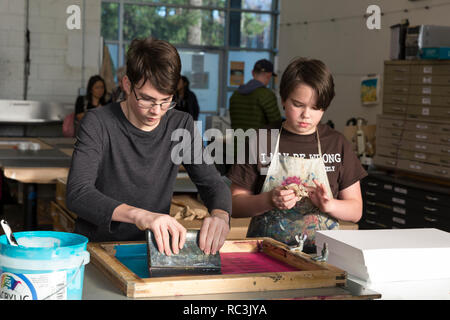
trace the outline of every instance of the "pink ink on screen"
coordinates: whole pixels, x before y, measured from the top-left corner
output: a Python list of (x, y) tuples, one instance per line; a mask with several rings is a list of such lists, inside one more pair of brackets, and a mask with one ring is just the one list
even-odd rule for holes
[(279, 272), (287, 272), (300, 271), (300, 270), (285, 263), (277, 260), (263, 253), (235, 252), (229, 253), (221, 253), (221, 268), (222, 274), (233, 274), (256, 273)]

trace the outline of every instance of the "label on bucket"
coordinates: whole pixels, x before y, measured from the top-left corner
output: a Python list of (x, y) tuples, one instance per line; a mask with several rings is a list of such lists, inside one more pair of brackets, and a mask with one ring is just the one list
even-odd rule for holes
[(58, 272), (35, 274), (18, 274), (6, 272), (2, 273), (0, 280), (0, 299), (7, 300), (38, 300), (48, 298), (50, 300), (67, 300), (66, 278), (67, 279), (66, 271), (58, 271)]

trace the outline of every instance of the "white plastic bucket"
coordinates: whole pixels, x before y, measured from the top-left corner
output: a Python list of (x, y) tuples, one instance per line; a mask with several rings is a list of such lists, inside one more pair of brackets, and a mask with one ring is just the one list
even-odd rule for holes
[(5, 235), (0, 236), (0, 299), (9, 300), (81, 300), (82, 296), (84, 273), (84, 266), (89, 263), (90, 257), (89, 253), (86, 249), (88, 239), (80, 234), (48, 231), (32, 231), (28, 232), (18, 232), (14, 234), (20, 246), (9, 245)]

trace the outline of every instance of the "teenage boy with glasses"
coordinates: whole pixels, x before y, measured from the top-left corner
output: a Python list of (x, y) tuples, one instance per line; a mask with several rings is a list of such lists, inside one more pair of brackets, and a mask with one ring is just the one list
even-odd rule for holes
[[(186, 231), (182, 225), (169, 215), (173, 189), (179, 166), (171, 160), (172, 150), (180, 143), (171, 139), (174, 130), (183, 129), (194, 137), (194, 122), (190, 114), (173, 109), (175, 105), (173, 100), (180, 77), (181, 63), (177, 50), (168, 42), (151, 38), (133, 40), (127, 54), (127, 75), (121, 80), (127, 97), (123, 102), (111, 104), (88, 112), (81, 123), (75, 146), (67, 184), (67, 207), (78, 215), (75, 232), (85, 235), (92, 241), (141, 240), (146, 239), (143, 230), (149, 229), (153, 231), (160, 251), (168, 255), (177, 254), (185, 243)], [(204, 220), (200, 231), (199, 246), (207, 254), (214, 254), (221, 248), (229, 231), (229, 222), (231, 211), (231, 195), (229, 189), (214, 166), (201, 163), (183, 161), (184, 165), (191, 179), (196, 185), (203, 200), (211, 215)], [(189, 140), (191, 154), (182, 156), (194, 158), (202, 155), (193, 146), (195, 140)]]

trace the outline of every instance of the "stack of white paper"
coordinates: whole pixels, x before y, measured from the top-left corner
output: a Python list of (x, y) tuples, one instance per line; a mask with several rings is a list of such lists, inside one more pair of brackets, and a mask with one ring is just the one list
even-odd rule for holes
[(383, 230), (332, 230), (316, 232), (316, 243), (318, 255), (323, 247), (323, 242), (327, 243), (329, 252), (328, 263), (346, 271), (351, 275), (372, 283), (381, 282), (436, 279), (450, 278), (450, 233), (435, 229), (387, 229)]

